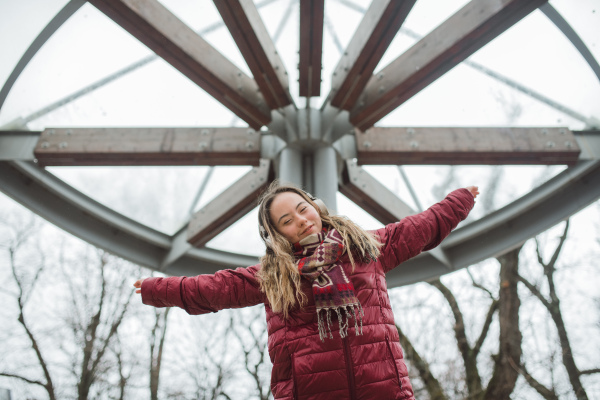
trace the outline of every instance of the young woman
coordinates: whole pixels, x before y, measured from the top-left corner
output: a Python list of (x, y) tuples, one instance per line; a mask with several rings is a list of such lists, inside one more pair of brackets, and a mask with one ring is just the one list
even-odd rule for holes
[(142, 303), (158, 307), (178, 306), (193, 315), (215, 312), (225, 308), (239, 308), (264, 303), (268, 326), (268, 350), (273, 364), (271, 386), (275, 399), (287, 400), (372, 399), (414, 399), (387, 291), (385, 274), (403, 262), (438, 245), (469, 213), (479, 192), (475, 186), (453, 191), (441, 202), (419, 214), (408, 217), (375, 231), (365, 231), (345, 217), (329, 215), (324, 203), (298, 188), (274, 183), (259, 199), (259, 229), (267, 250), (258, 265), (193, 277), (148, 278), (139, 280), (133, 284), (142, 295)]

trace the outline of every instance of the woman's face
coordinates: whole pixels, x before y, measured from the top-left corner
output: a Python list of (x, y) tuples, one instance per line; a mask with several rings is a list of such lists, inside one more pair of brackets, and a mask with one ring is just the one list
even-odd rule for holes
[(322, 231), (322, 223), (318, 211), (299, 194), (292, 192), (284, 192), (279, 194), (273, 199), (270, 209), (270, 218), (276, 230), (288, 240), (292, 244), (296, 243), (307, 236)]

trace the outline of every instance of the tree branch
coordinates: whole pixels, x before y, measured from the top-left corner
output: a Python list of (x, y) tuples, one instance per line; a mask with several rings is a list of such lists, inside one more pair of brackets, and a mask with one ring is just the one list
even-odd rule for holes
[(468, 391), (470, 396), (474, 396), (482, 391), (481, 378), (479, 374), (475, 358), (469, 345), (466, 334), (463, 316), (456, 299), (451, 291), (438, 279), (428, 282), (440, 291), (449, 304), (455, 320), (454, 330), (458, 348), (462, 356), (466, 374), (466, 380)]
[(546, 387), (538, 381), (530, 374), (529, 374), (524, 365), (522, 365), (520, 369), (518, 366), (514, 365), (514, 368), (519, 371), (519, 373), (523, 376), (530, 386), (538, 392), (544, 399), (549, 400), (559, 400), (559, 398), (554, 390)]
[(490, 328), (493, 318), (494, 313), (498, 310), (499, 303), (497, 300), (493, 300), (488, 311), (481, 333), (475, 345), (472, 350), (473, 357), (477, 357), (486, 338)]
[(20, 375), (9, 373), (4, 372), (0, 372), (0, 376), (19, 379), (24, 381), (30, 384), (41, 386), (47, 390), (47, 386), (43, 382), (27, 378)]
[(594, 368), (596, 369), (583, 370), (578, 373), (581, 375), (588, 375), (593, 374), (600, 373), (600, 368)]
[(400, 339), (400, 343), (405, 353), (405, 358), (411, 362), (417, 369), (420, 377), (423, 381), (426, 389), (430, 396), (431, 400), (447, 400), (447, 399), (439, 382), (432, 374), (428, 364), (425, 360), (423, 360), (408, 338), (407, 338), (397, 323), (396, 326)]

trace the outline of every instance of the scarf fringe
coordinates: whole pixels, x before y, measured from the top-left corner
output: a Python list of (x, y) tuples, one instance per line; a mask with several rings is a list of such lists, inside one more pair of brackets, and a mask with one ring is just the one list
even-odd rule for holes
[[(333, 308), (325, 308), (317, 310), (319, 335), (322, 342), (327, 337), (333, 339), (331, 327), (332, 323), (331, 318), (331, 311), (334, 309), (338, 317), (338, 323), (340, 336), (343, 338), (347, 337), (349, 324), (349, 320), (353, 318), (354, 319), (355, 333), (357, 335), (363, 335), (363, 321), (364, 311), (360, 303), (356, 303), (348, 305)], [(327, 321), (327, 326), (325, 326), (325, 318)], [(345, 320), (344, 318), (343, 311), (345, 314)]]

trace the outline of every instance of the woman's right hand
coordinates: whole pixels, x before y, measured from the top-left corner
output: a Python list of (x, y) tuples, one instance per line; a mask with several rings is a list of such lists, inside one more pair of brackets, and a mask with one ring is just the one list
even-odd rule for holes
[(138, 280), (132, 285), (136, 288), (136, 293), (141, 294), (141, 287), (143, 282), (145, 278), (142, 278)]

